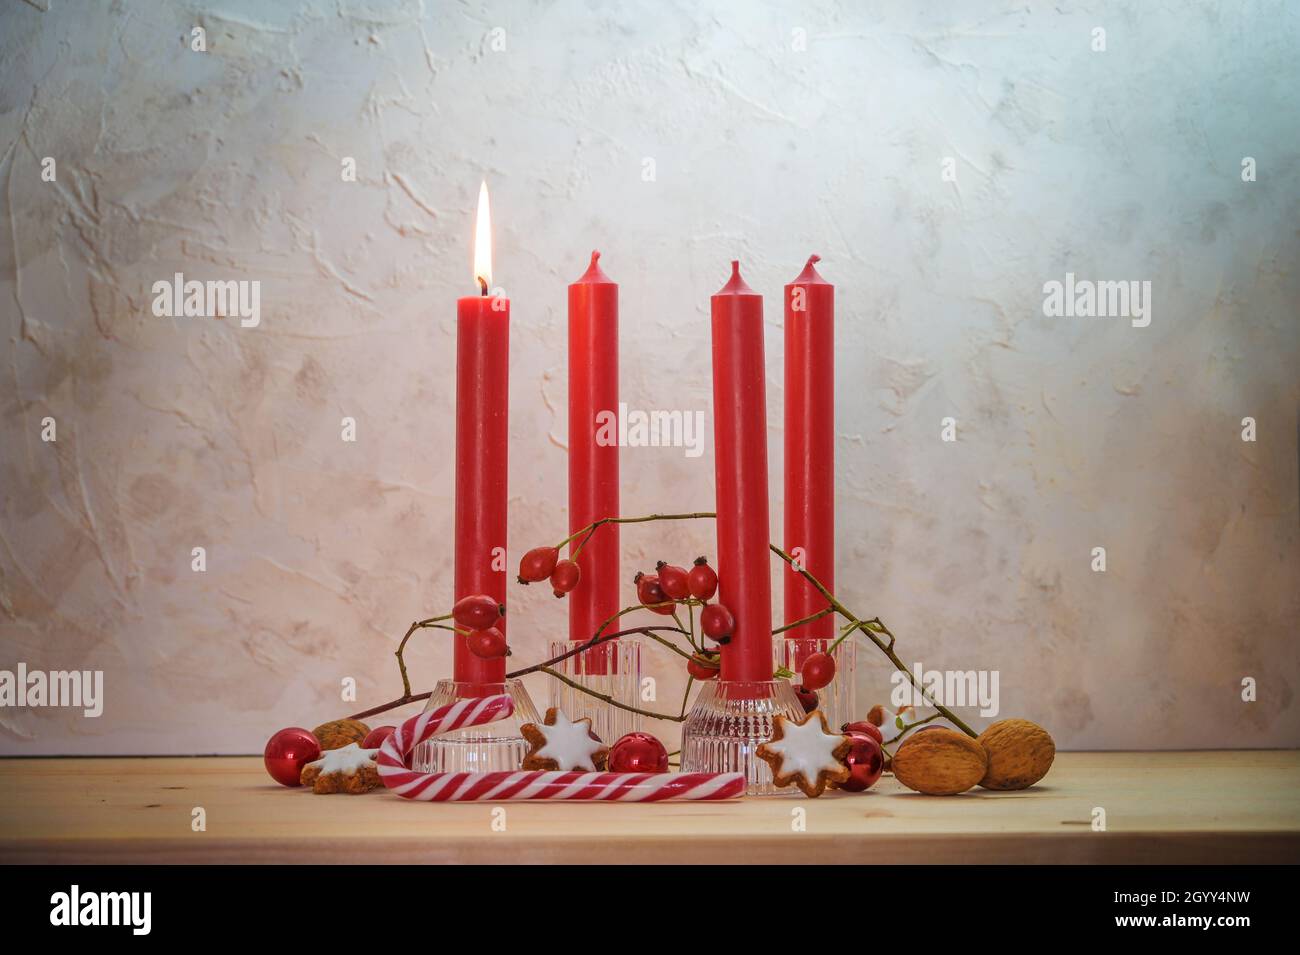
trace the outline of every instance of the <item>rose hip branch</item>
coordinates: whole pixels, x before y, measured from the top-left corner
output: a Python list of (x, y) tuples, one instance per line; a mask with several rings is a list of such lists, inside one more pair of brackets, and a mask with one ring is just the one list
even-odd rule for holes
[[(556, 665), (601, 643), (634, 634), (645, 636), (687, 660), (688, 692), (693, 681), (715, 679), (735, 622), (729, 609), (716, 600), (717, 576), (704, 557), (698, 558), (690, 571), (660, 561), (655, 574), (637, 573), (635, 580), (640, 603), (624, 608), (604, 621), (591, 638), (550, 659), (506, 674), (511, 679), (539, 671), (610, 705), (647, 717), (681, 723), (685, 718), (685, 707), (678, 715), (637, 708), (596, 691), (554, 669)], [(978, 736), (967, 724), (929, 694), (894, 651), (895, 635), (878, 617), (863, 619), (853, 613), (813, 575), (781, 547), (770, 543), (769, 549), (801, 576), (827, 601), (827, 607), (772, 631), (778, 633), (836, 613), (845, 620), (838, 637), (825, 652), (810, 656), (803, 666), (801, 689), (814, 691), (828, 685), (836, 675), (832, 650), (860, 631), (902, 672), (937, 713), (972, 738)], [(411, 636), (419, 629), (445, 629), (465, 637), (471, 652), (486, 659), (508, 656), (510, 651), (496, 623), (504, 616), (505, 606), (482, 594), (463, 597), (451, 612), (411, 623), (396, 652), (404, 692), (399, 698), (353, 715), (350, 719), (360, 719), (429, 698), (430, 692), (412, 693), (403, 655)], [(520, 562), (519, 583), (550, 582), (556, 597), (563, 597), (582, 585), (575, 561), (559, 559), (560, 548), (581, 537), (578, 552), (603, 525), (716, 518), (713, 511), (601, 518), (569, 535), (555, 547), (538, 547), (527, 552)], [(675, 625), (642, 626), (608, 632), (613, 622), (640, 610), (674, 618)], [(928, 722), (928, 718), (907, 726), (892, 742), (898, 742), (907, 731)], [(677, 613), (682, 607), (689, 612), (686, 626)], [(700, 634), (696, 633), (696, 608), (700, 610)], [(676, 641), (685, 636), (689, 652)], [(774, 678), (791, 675), (778, 671)]]

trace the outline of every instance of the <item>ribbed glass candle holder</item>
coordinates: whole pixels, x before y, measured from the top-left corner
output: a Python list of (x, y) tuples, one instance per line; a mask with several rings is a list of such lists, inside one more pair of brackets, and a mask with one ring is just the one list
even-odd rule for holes
[(748, 781), (746, 793), (750, 795), (769, 795), (799, 791), (774, 787), (770, 766), (756, 756), (757, 747), (770, 739), (773, 734), (775, 716), (779, 714), (791, 719), (803, 720), (805, 713), (790, 683), (784, 680), (749, 682), (716, 680), (703, 683), (682, 731), (682, 772), (744, 772)]
[(522, 724), (542, 721), (527, 691), (520, 680), (512, 679), (502, 683), (461, 683), (451, 680), (439, 681), (425, 708), (425, 712), (463, 700), (503, 694), (511, 695), (515, 710), (510, 717), (483, 725), (465, 727), (443, 736), (436, 737), (418, 745), (412, 755), (412, 767), (419, 772), (481, 772), (518, 770), (529, 748), (520, 731)]
[[(606, 641), (567, 658), (553, 667), (556, 671), (592, 690), (625, 705), (638, 706), (641, 676), (640, 659), (640, 642), (632, 639), (621, 638)], [(559, 708), (571, 721), (591, 717), (593, 732), (608, 746), (625, 734), (640, 730), (641, 719), (639, 715), (609, 704), (552, 677), (549, 706)], [(574, 649), (577, 643), (566, 640), (551, 641), (549, 657), (553, 658)]]
[[(835, 677), (831, 684), (817, 691), (820, 710), (825, 714), (832, 731), (837, 731), (845, 723), (865, 719), (866, 714), (856, 712), (856, 681), (857, 649), (854, 637), (849, 637), (831, 653), (836, 665)], [(798, 685), (804, 662), (811, 655), (824, 652), (834, 641), (835, 637), (800, 637), (788, 638), (781, 634), (774, 635), (775, 663), (795, 673), (792, 682)]]

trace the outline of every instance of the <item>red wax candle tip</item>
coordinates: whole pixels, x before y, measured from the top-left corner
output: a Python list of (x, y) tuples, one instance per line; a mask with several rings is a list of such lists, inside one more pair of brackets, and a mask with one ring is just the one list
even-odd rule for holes
[(597, 250), (593, 250), (589, 266), (586, 272), (573, 284), (578, 284), (582, 283), (591, 284), (601, 283), (608, 284), (613, 284), (611, 279), (602, 271), (599, 265), (600, 252)]
[(806, 283), (817, 283), (826, 284), (824, 279), (820, 275), (814, 265), (821, 260), (819, 255), (813, 253), (809, 258), (802, 271), (791, 284)]
[(739, 264), (739, 260), (732, 260), (732, 273), (727, 283), (715, 294), (757, 294), (748, 286), (740, 275)]

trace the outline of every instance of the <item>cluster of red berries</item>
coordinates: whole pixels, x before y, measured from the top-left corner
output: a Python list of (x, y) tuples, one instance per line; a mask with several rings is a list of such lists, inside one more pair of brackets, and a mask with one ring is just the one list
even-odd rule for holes
[(469, 631), (466, 639), (469, 650), (478, 657), (489, 659), (506, 656), (509, 652), (506, 637), (496, 625), (505, 613), (505, 606), (490, 596), (480, 594), (463, 597), (453, 608), (452, 617), (458, 626)]
[[(699, 618), (703, 635), (720, 645), (728, 644), (735, 629), (735, 618), (728, 608), (718, 602), (710, 603), (718, 590), (718, 576), (702, 555), (695, 560), (690, 570), (662, 561), (657, 562), (655, 573), (638, 572), (634, 578), (639, 601), (654, 612), (664, 615), (673, 615), (677, 603), (693, 599), (704, 604)], [(687, 672), (697, 680), (709, 680), (718, 676), (720, 669), (720, 653), (716, 650), (704, 649), (693, 653), (687, 664)]]
[(555, 597), (560, 598), (572, 591), (580, 581), (580, 569), (576, 562), (570, 559), (560, 559), (558, 547), (542, 546), (530, 550), (521, 557), (518, 582), (525, 585), (549, 579)]
[[(674, 614), (677, 603), (693, 599), (702, 603), (700, 622), (703, 634), (720, 646), (729, 642), (735, 628), (735, 617), (726, 606), (716, 602), (710, 603), (718, 590), (718, 576), (702, 555), (688, 569), (659, 560), (655, 573), (638, 572), (633, 579), (640, 603), (653, 612), (667, 616)], [(531, 549), (521, 557), (518, 580), (522, 585), (549, 580), (556, 597), (564, 597), (576, 587), (580, 579), (580, 569), (572, 559), (560, 559), (558, 547), (543, 546)], [(817, 696), (815, 691), (829, 685), (835, 677), (835, 661), (828, 653), (816, 653), (807, 658), (802, 668), (802, 685), (796, 688), (805, 704), (816, 708)], [(719, 676), (721, 654), (715, 649), (705, 649), (692, 654), (687, 666), (688, 674), (699, 680), (708, 680)]]

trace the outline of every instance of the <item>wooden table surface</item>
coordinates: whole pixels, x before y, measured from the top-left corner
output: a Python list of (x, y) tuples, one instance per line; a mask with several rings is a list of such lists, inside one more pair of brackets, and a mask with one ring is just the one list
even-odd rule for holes
[[(504, 831), (493, 830), (493, 804), (415, 804), (386, 793), (325, 797), (277, 786), (264, 774), (259, 757), (0, 759), (0, 862), (234, 863), (458, 863), (913, 862), (1052, 863), (1085, 862), (1300, 862), (1300, 751), (1217, 752), (1060, 754), (1051, 773), (1037, 788), (1017, 793), (972, 792), (956, 797), (928, 797), (908, 792), (888, 775), (866, 795), (834, 794), (816, 800), (780, 796), (728, 802), (639, 805), (504, 803)], [(191, 829), (194, 807), (205, 810), (206, 832)], [(1094, 808), (1105, 809), (1106, 831), (1093, 829)], [(795, 810), (806, 810), (806, 831), (794, 831)]]

